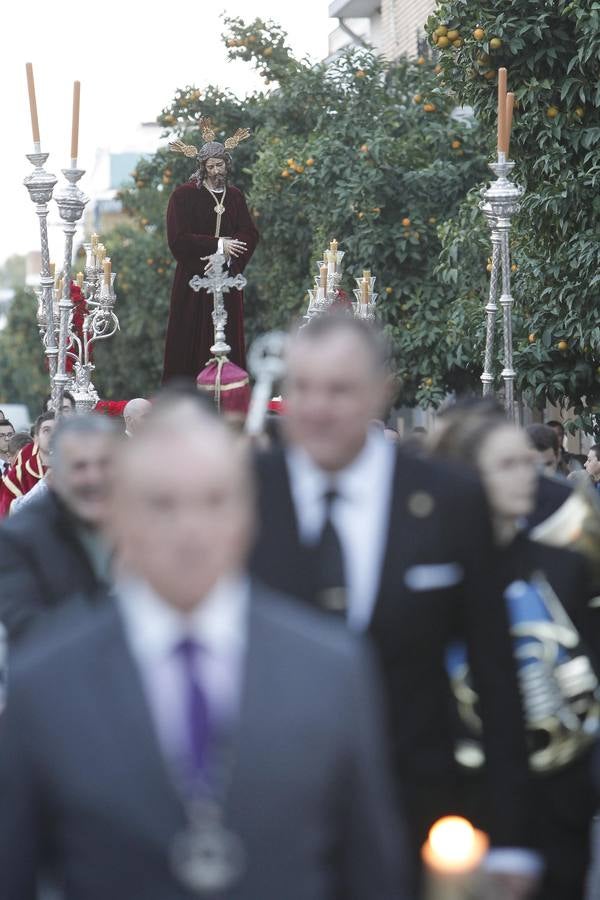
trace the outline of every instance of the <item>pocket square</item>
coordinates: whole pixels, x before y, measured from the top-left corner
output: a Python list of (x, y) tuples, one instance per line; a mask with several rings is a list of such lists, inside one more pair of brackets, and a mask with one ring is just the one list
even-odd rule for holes
[(428, 591), (455, 586), (463, 580), (464, 572), (463, 567), (457, 563), (444, 563), (442, 564), (430, 564), (416, 565), (407, 569), (404, 576), (405, 586), (414, 591)]

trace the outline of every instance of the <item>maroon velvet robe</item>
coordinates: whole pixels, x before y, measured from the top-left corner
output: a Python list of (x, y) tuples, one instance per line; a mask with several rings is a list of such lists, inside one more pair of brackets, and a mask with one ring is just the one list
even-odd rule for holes
[[(203, 290), (197, 293), (188, 284), (194, 274), (203, 276), (206, 262), (200, 258), (217, 252), (219, 240), (214, 236), (216, 225), (215, 201), (206, 188), (197, 186), (193, 181), (176, 187), (170, 198), (167, 214), (167, 236), (170, 249), (177, 262), (172, 289), (164, 358), (163, 383), (175, 377), (196, 377), (210, 358), (210, 348), (214, 342), (214, 328), (212, 320), (213, 296)], [(258, 242), (258, 232), (252, 220), (242, 191), (229, 184), (224, 202), (225, 210), (221, 221), (220, 236), (240, 239), (247, 244), (247, 250), (243, 255), (230, 261), (229, 271), (232, 276), (242, 272), (250, 259)], [(243, 292), (232, 290), (224, 296), (228, 318), (226, 330), (227, 343), (231, 346), (230, 359), (242, 368), (246, 368), (243, 311)]]

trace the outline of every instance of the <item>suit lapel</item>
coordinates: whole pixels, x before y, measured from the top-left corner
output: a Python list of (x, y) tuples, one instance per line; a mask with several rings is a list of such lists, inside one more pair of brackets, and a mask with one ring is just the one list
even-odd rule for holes
[(253, 587), (248, 620), (247, 653), (244, 667), (239, 717), (234, 740), (234, 767), (230, 790), (226, 802), (227, 817), (241, 834), (251, 834), (253, 829), (253, 818), (256, 814), (257, 795), (256, 791), (257, 765), (264, 771), (269, 771), (269, 757), (278, 750), (273, 746), (274, 735), (265, 716), (273, 722), (277, 719), (278, 710), (272, 706), (273, 674), (284, 669), (286, 660), (281, 658), (276, 635)]
[(162, 846), (185, 824), (184, 808), (169, 774), (158, 740), (139, 671), (132, 657), (117, 610), (111, 603), (107, 611), (107, 625), (90, 660), (90, 682), (93, 686), (94, 714), (101, 722), (121, 771), (131, 772), (131, 790), (123, 801), (129, 808), (129, 814), (137, 820), (140, 827)]
[(298, 520), (292, 494), (288, 468), (284, 452), (279, 451), (269, 456), (261, 480), (262, 484), (261, 501), (261, 520), (267, 524), (268, 540), (266, 548), (259, 543), (260, 553), (255, 560), (257, 575), (264, 573), (265, 581), (278, 590), (312, 603), (314, 599), (313, 571), (311, 563), (311, 551), (301, 542)]
[[(386, 603), (391, 595), (395, 603), (399, 601), (405, 589), (404, 580), (404, 573), (414, 559), (419, 542), (423, 521), (429, 517), (429, 512), (422, 507), (422, 512), (427, 512), (426, 516), (421, 515), (418, 506), (419, 497), (424, 504), (431, 496), (426, 489), (426, 483), (422, 489), (422, 478), (412, 458), (407, 454), (397, 451), (391, 486), (392, 495), (389, 507), (389, 517), (387, 531), (387, 544), (384, 554), (379, 583), (370, 623), (373, 627), (374, 620), (380, 616)], [(417, 502), (413, 504), (413, 497)]]

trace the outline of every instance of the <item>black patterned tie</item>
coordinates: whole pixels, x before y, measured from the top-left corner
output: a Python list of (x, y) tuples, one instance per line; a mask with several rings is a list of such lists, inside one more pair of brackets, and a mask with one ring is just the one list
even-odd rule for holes
[(331, 519), (332, 504), (340, 497), (336, 490), (330, 489), (324, 494), (323, 499), (325, 506), (325, 518), (320, 537), (315, 547), (315, 560), (317, 584), (317, 590), (316, 595), (319, 606), (328, 611), (340, 615), (345, 615), (346, 609), (346, 583), (343, 554), (342, 548), (338, 533)]

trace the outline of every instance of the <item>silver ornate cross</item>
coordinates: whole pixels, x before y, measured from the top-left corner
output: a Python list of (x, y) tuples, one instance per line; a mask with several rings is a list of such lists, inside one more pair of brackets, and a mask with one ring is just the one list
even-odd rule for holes
[(225, 308), (223, 295), (233, 289), (242, 290), (247, 282), (246, 278), (240, 273), (233, 277), (224, 270), (226, 262), (225, 256), (220, 252), (201, 258), (210, 262), (212, 266), (203, 278), (196, 274), (189, 282), (190, 286), (196, 293), (203, 289), (213, 295), (214, 305), (212, 316), (215, 334), (215, 342), (211, 348), (211, 353), (215, 356), (227, 355), (232, 351), (225, 339), (225, 332), (227, 321), (227, 313)]
[(250, 406), (246, 420), (245, 427), (246, 433), (255, 436), (260, 435), (264, 428), (264, 421), (275, 383), (283, 378), (286, 366), (284, 356), (288, 338), (286, 333), (278, 331), (271, 331), (259, 337), (253, 342), (248, 355), (248, 367), (255, 380)]

